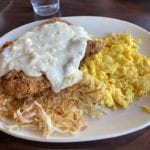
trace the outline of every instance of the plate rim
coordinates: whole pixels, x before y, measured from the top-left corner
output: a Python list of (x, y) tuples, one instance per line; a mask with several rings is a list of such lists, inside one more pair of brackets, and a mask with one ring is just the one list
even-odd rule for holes
[[(74, 18), (96, 18), (107, 19), (111, 19), (111, 20), (123, 22), (131, 25), (135, 27), (140, 30), (141, 30), (146, 33), (149, 34), (150, 34), (150, 31), (149, 31), (146, 29), (138, 25), (126, 20), (115, 18), (110, 17), (96, 16), (86, 16), (82, 15), (84, 16), (72, 16), (58, 17), (55, 18), (59, 18), (65, 19)], [(50, 18), (46, 19), (38, 20), (30, 22), (29, 22), (25, 24), (19, 25), (18, 27), (14, 28), (11, 30), (5, 33), (1, 36), (0, 35), (0, 39), (4, 37), (5, 35), (6, 37), (8, 33), (9, 34), (15, 30), (16, 29), (21, 28), (27, 25), (40, 22), (43, 22), (47, 20), (52, 19)]]

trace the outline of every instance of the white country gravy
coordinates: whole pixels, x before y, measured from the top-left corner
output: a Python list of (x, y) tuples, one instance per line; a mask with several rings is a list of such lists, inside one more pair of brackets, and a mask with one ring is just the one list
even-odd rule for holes
[(56, 22), (51, 24), (45, 24), (41, 26), (35, 28), (29, 31), (15, 41), (14, 41), (12, 45), (6, 48), (0, 55), (0, 76), (4, 75), (11, 70), (22, 71), (29, 76), (37, 77), (41, 76), (42, 72), (44, 72), (47, 78), (50, 82), (52, 86), (53, 91), (58, 92), (61, 90), (78, 82), (82, 79), (82, 73), (79, 69), (80, 62), (84, 56), (86, 50), (87, 42), (90, 38), (88, 34), (83, 27), (78, 26), (74, 25), (69, 25), (65, 23), (60, 22)]

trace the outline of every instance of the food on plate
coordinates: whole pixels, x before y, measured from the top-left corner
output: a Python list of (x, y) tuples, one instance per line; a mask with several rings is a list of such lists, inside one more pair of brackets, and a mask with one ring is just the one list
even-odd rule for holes
[(70, 23), (64, 20), (54, 18), (32, 29), (14, 41), (5, 44), (1, 47), (0, 58), (0, 119), (3, 121), (9, 120), (10, 124), (8, 126), (9, 129), (24, 128), (37, 130), (45, 136), (55, 133), (68, 134), (75, 134), (85, 129), (88, 125), (84, 116), (99, 117), (111, 110), (114, 110), (121, 107), (126, 108), (129, 104), (133, 102), (135, 96), (149, 95), (150, 91), (150, 58), (142, 55), (138, 52), (140, 41), (133, 38), (131, 34), (126, 33), (120, 34), (111, 34), (105, 37), (96, 37), (90, 34), (82, 27)]

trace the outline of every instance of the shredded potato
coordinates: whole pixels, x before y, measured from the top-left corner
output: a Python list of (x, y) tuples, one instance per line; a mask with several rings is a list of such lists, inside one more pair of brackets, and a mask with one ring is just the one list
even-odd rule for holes
[[(98, 107), (95, 105), (99, 98), (100, 100), (100, 95), (98, 91), (102, 89), (104, 85), (100, 84), (96, 86), (93, 79), (86, 75), (83, 81), (71, 87), (64, 90), (57, 94), (51, 91), (47, 92), (41, 97), (36, 97), (18, 101), (20, 100), (13, 99), (9, 97), (1, 91), (0, 102), (0, 116), (9, 120), (16, 124), (20, 127), (25, 128), (32, 128), (36, 129), (42, 132), (43, 136), (47, 136), (53, 133), (65, 133), (74, 134), (85, 129), (88, 126), (82, 114), (87, 114), (93, 116), (101, 116), (102, 112), (106, 113), (100, 106)], [(16, 126), (9, 126), (12, 128), (16, 128)], [(100, 108), (102, 111), (101, 113)]]
[(10, 129), (18, 127), (38, 130), (40, 132), (45, 136), (55, 133), (70, 134), (75, 134), (85, 129), (87, 126), (86, 120), (84, 118), (85, 114), (92, 117), (100, 117), (103, 113), (107, 113), (108, 109), (105, 108), (111, 108), (115, 109), (119, 106), (126, 108), (129, 104), (133, 102), (133, 98), (136, 96), (148, 95), (150, 92), (150, 58), (142, 55), (138, 53), (139, 41), (134, 39), (130, 34), (112, 34), (104, 38), (98, 39), (104, 45), (102, 50), (93, 56), (88, 58), (82, 65), (80, 68), (84, 74), (83, 80), (77, 84), (63, 90), (57, 94), (51, 91), (49, 91), (43, 95), (39, 97), (32, 97), (21, 100), (14, 99), (4, 93), (3, 89), (0, 89), (0, 120), (9, 120), (11, 123)]

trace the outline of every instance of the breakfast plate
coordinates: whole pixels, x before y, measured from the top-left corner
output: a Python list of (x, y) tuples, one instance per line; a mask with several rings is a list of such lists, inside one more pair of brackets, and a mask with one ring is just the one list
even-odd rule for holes
[[(6, 126), (6, 122), (0, 121), (0, 130), (4, 132), (13, 136), (29, 140), (44, 142), (75, 142), (88, 141), (104, 139), (120, 136), (134, 132), (149, 126), (150, 124), (150, 115), (142, 110), (141, 107), (143, 105), (150, 105), (150, 96), (144, 96), (139, 99), (134, 101), (127, 109), (123, 110), (123, 109), (115, 111), (116, 112), (111, 112), (98, 119), (94, 118), (90, 118), (86, 117), (88, 125), (87, 129), (75, 135), (51, 135), (47, 137), (43, 137), (34, 131), (27, 131), (22, 129), (14, 130), (8, 130)], [(144, 29), (133, 24), (128, 22), (116, 19), (110, 18), (100, 17), (80, 16), (78, 17), (64, 17), (63, 19), (67, 20), (72, 23), (83, 26), (88, 32), (93, 34), (97, 36), (104, 36), (110, 33), (119, 33), (128, 32), (132, 34), (134, 38), (139, 38), (142, 40), (142, 44), (140, 48), (140, 53), (145, 55), (150, 56), (150, 52), (149, 49), (150, 45), (149, 40), (150, 42), (150, 36), (149, 32)], [(10, 41), (14, 40), (19, 37), (25, 32), (42, 23), (44, 21), (35, 21), (37, 22), (30, 23), (17, 28), (9, 32), (0, 38), (0, 45), (4, 44), (6, 41)]]

